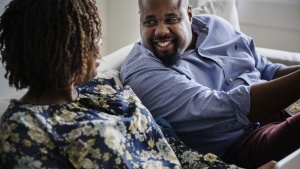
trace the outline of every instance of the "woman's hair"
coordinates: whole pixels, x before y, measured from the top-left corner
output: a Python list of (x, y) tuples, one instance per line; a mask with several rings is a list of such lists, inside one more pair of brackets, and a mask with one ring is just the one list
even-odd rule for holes
[(101, 21), (95, 4), (95, 0), (13, 0), (5, 7), (5, 11), (0, 19), (0, 51), (2, 56), (1, 60), (6, 69), (5, 78), (8, 78), (10, 86), (14, 86), (18, 89), (31, 88), (37, 91), (42, 91), (49, 88), (54, 88), (58, 90), (71, 84), (74, 79), (74, 76), (84, 74), (86, 70), (86, 64), (89, 57), (94, 57), (98, 51), (93, 43), (101, 37)]

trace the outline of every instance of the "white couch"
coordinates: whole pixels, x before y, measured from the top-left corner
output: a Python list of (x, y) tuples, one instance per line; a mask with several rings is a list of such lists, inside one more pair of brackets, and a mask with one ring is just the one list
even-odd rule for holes
[[(236, 9), (235, 4), (235, 0), (202, 0), (202, 3), (197, 7), (193, 9), (194, 14), (209, 13), (217, 15), (227, 20), (239, 30), (238, 18)], [(119, 78), (119, 71), (122, 63), (127, 55), (130, 51), (134, 43), (132, 43), (102, 58), (100, 66), (98, 69), (98, 77), (114, 77), (118, 85), (122, 85)], [(257, 47), (257, 51), (262, 54), (269, 58), (271, 61), (283, 63), (287, 65), (300, 65), (300, 53), (294, 53), (290, 52), (271, 49), (261, 48)], [(9, 103), (10, 99), (14, 98), (19, 99), (27, 90), (21, 90), (15, 95), (9, 97), (3, 100), (0, 100), (0, 117), (6, 109)]]

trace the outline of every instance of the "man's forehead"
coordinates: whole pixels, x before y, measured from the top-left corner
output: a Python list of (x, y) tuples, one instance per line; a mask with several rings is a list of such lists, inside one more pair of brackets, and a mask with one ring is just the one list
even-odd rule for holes
[(140, 14), (145, 15), (155, 15), (159, 13), (161, 14), (164, 13), (166, 14), (171, 13), (179, 13), (180, 11), (181, 6), (179, 2), (181, 0), (140, 0), (146, 2), (144, 3), (139, 5), (140, 7)]
[(143, 10), (151, 8), (157, 9), (158, 8), (175, 8), (175, 9), (180, 7), (181, 3), (179, 3), (183, 0), (139, 0), (139, 4), (140, 10)]

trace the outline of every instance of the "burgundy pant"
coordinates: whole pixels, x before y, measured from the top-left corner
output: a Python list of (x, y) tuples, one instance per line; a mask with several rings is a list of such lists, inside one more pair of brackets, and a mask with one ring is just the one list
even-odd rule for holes
[(243, 136), (222, 158), (226, 163), (235, 164), (238, 166), (248, 168), (246, 169), (256, 168), (272, 160), (278, 161), (299, 148), (300, 148), (300, 113), (297, 114), (291, 117), (286, 114), (285, 112), (281, 112), (263, 122), (261, 122), (261, 126), (254, 132)]

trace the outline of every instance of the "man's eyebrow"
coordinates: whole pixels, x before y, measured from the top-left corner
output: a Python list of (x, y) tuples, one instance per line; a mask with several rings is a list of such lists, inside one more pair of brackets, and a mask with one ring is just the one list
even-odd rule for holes
[[(164, 15), (166, 16), (164, 17), (178, 17), (179, 15), (175, 13), (169, 13)], [(148, 15), (144, 18), (147, 19), (154, 19), (157, 17), (154, 15)]]
[(164, 15), (166, 16), (164, 17), (178, 17), (179, 15), (175, 13), (169, 13)]
[(144, 18), (147, 19), (153, 19), (157, 17), (154, 15), (148, 15)]

